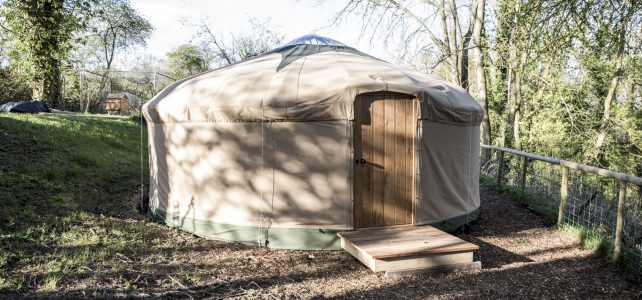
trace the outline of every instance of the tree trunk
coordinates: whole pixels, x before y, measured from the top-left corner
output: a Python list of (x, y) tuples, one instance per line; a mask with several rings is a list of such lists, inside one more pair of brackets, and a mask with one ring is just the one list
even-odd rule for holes
[(57, 60), (52, 60), (50, 67), (49, 78), (45, 81), (46, 101), (52, 105), (53, 107), (60, 108), (62, 107), (61, 98), (61, 73), (60, 62)]
[[(638, 186), (638, 202), (639, 210), (642, 211), (642, 186)], [(636, 167), (636, 174), (638, 177), (642, 177), (642, 162), (639, 162)]]
[(525, 72), (526, 63), (529, 55), (530, 47), (530, 40), (528, 46), (522, 50), (520, 63), (518, 68), (516, 68), (520, 71), (515, 73), (514, 92), (514, 96), (515, 110), (513, 122), (513, 133), (514, 147), (517, 151), (522, 149), (520, 133), (520, 127), (522, 104), (522, 93), (521, 95), (522, 87), (522, 77)]
[(591, 151), (586, 154), (584, 163), (589, 165), (593, 164), (597, 161), (599, 156), (606, 141), (610, 119), (611, 105), (615, 95), (620, 78), (622, 74), (622, 66), (624, 53), (624, 49), (626, 41), (626, 26), (631, 15), (632, 10), (629, 6), (625, 17), (624, 15), (620, 21), (619, 36), (619, 42), (615, 66), (609, 90), (603, 104), (603, 112), (597, 137), (596, 138)]
[(110, 70), (114, 57), (114, 56), (118, 35), (115, 29), (111, 29), (112, 34), (111, 35), (111, 44), (109, 45), (109, 49), (106, 50), (106, 70)]
[[(484, 19), (485, 5), (485, 0), (477, 0), (477, 5), (475, 13), (474, 13), (472, 41), (473, 45), (473, 54), (475, 58), (475, 68), (478, 92), (477, 99), (484, 110), (484, 114), (482, 122), (482, 140), (484, 144), (490, 145), (492, 140), (490, 121), (488, 114), (486, 75), (484, 63), (484, 51), (482, 48), (481, 35), (482, 37)], [(487, 149), (482, 149), (482, 164), (490, 159), (490, 151)]]
[(633, 78), (630, 77), (625, 81), (626, 86), (625, 91), (626, 89), (627, 96), (626, 100), (627, 104), (627, 109), (629, 113), (629, 114), (633, 115), (634, 114), (635, 106), (635, 94), (634, 96), (635, 90), (635, 81), (634, 83)]
[(450, 67), (450, 72), (449, 76), (451, 81), (458, 81), (459, 77), (457, 76), (458, 70), (458, 66), (456, 60), (454, 60), (453, 51), (450, 40), (450, 34), (448, 28), (448, 24), (447, 20), (445, 0), (441, 0), (439, 6), (439, 12), (441, 21), (442, 33), (444, 37), (443, 44), (445, 47), (443, 54), (446, 58)]
[(514, 136), (513, 135), (513, 128), (515, 116), (517, 109), (517, 69), (517, 48), (516, 41), (517, 37), (518, 15), (520, 8), (520, 0), (516, 0), (514, 4), (511, 21), (510, 22), (510, 31), (508, 43), (508, 61), (506, 87), (508, 112), (506, 118), (503, 140), (503, 146), (509, 148), (513, 147)]
[(507, 91), (507, 104), (508, 110), (505, 123), (504, 130), (503, 140), (502, 147), (513, 148), (513, 126), (516, 109), (515, 98), (515, 70), (511, 65), (507, 69), (507, 78), (506, 83)]
[(43, 100), (44, 96), (44, 79), (40, 76), (37, 74), (35, 74), (34, 77), (32, 84), (32, 99), (37, 100)]
[[(501, 115), (507, 113), (509, 105), (509, 93), (507, 88), (508, 76), (508, 43), (512, 26), (511, 21), (511, 12), (512, 12), (510, 0), (500, 0), (498, 3), (497, 13), (496, 46), (497, 57), (496, 61), (488, 66), (493, 74), (493, 90), (496, 90), (496, 96), (498, 98), (498, 113)], [(506, 123), (499, 120), (495, 126), (499, 139), (495, 142), (501, 146), (505, 146), (505, 129)]]
[(42, 100), (48, 102), (53, 108), (59, 108), (60, 90), (60, 77), (61, 77), (59, 53), (61, 49), (61, 21), (63, 6), (63, 0), (57, 0), (47, 1), (43, 3), (33, 0), (23, 2), (25, 13), (25, 22), (30, 26), (30, 44), (33, 57), (32, 60), (34, 64), (33, 73), (32, 94), (32, 98)]
[(469, 87), (469, 51), (468, 49), (471, 38), (472, 32), (473, 22), (471, 22), (469, 28), (463, 38), (462, 46), (462, 50), (460, 70), (460, 82), (462, 87), (468, 91)]
[[(454, 66), (453, 70), (455, 71), (454, 77), (456, 78), (457, 83), (461, 86), (463, 86), (462, 75), (460, 70), (464, 68), (462, 61), (460, 60), (458, 38), (458, 26), (459, 24), (457, 8), (455, 0), (451, 0), (450, 3), (451, 18), (452, 23), (451, 37), (450, 39), (452, 43), (453, 59)], [(463, 46), (462, 49), (463, 52)]]
[(513, 146), (515, 150), (521, 150), (520, 126), (521, 108), (522, 103), (521, 90), (521, 76), (520, 72), (515, 74), (514, 89), (514, 103), (515, 108), (513, 120)]
[[(118, 32), (110, 22), (110, 26), (107, 31), (103, 36), (104, 57), (105, 61), (105, 71), (102, 72), (98, 90), (99, 94), (98, 104), (106, 100), (107, 96), (104, 92), (108, 79), (110, 82), (109, 87), (110, 87), (107, 93), (111, 92), (111, 81), (109, 72), (113, 63), (115, 55), (115, 51), (118, 37)], [(85, 114), (89, 112), (91, 104), (91, 100), (88, 96), (84, 110)]]

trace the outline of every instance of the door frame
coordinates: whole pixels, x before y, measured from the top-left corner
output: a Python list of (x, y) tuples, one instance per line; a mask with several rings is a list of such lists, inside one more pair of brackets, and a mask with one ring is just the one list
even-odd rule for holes
[(352, 194), (353, 198), (352, 205), (352, 221), (354, 230), (365, 228), (378, 228), (376, 227), (362, 227), (360, 218), (362, 205), (361, 204), (361, 175), (354, 160), (360, 159), (361, 149), (362, 144), (361, 135), (358, 131), (361, 127), (357, 123), (357, 115), (361, 111), (357, 109), (361, 104), (360, 96), (365, 95), (381, 96), (384, 95), (388, 96), (391, 95), (399, 97), (406, 97), (414, 102), (416, 108), (414, 112), (415, 116), (415, 121), (413, 143), (414, 147), (413, 156), (412, 177), (411, 216), (411, 223), (409, 224), (378, 226), (383, 227), (416, 226), (416, 208), (418, 200), (417, 196), (419, 193), (418, 186), (419, 152), (419, 141), (420, 127), (419, 123), (420, 109), (420, 103), (417, 97), (412, 95), (403, 93), (386, 91), (378, 91), (374, 92), (363, 93), (356, 95), (353, 104), (352, 135), (352, 155), (351, 159), (352, 177)]

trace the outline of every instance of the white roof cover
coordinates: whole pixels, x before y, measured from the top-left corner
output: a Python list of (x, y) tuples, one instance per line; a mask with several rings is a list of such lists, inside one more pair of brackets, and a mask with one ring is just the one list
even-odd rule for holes
[(478, 125), (482, 119), (483, 109), (464, 89), (434, 76), (406, 69), (375, 58), (331, 39), (313, 35), (309, 35), (294, 40), (269, 52), (241, 62), (178, 81), (167, 87), (144, 106), (143, 111), (154, 123), (227, 122), (270, 120), (303, 121), (320, 120), (344, 120), (353, 118), (353, 102), (357, 94), (380, 91), (390, 91), (414, 95), (421, 103), (420, 110), (422, 119), (451, 124)]

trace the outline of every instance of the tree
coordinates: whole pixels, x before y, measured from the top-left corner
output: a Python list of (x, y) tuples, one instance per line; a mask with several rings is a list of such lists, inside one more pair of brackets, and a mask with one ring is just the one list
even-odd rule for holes
[[(475, 80), (470, 82), (470, 89), (487, 112), (482, 123), (482, 141), (575, 161), (580, 161), (630, 173), (642, 174), (642, 93), (641, 89), (642, 67), (642, 1), (518, 0), (497, 0), (484, 10), (484, 0), (346, 0), (346, 5), (335, 21), (356, 16), (362, 21), (362, 36), (385, 43), (397, 43), (404, 54), (398, 58), (400, 62), (407, 62), (409, 57), (421, 57), (420, 64), (413, 67), (436, 73), (466, 88), (466, 49), (471, 48)], [(465, 42), (472, 27), (469, 45)], [(484, 160), (488, 159), (488, 153), (484, 153)]]
[(199, 34), (203, 43), (203, 47), (211, 52), (214, 56), (212, 60), (216, 65), (220, 66), (234, 63), (257, 55), (269, 51), (281, 43), (284, 37), (283, 35), (271, 29), (269, 22), (262, 23), (255, 19), (250, 20), (251, 29), (249, 33), (242, 33), (235, 35), (231, 34), (227, 39), (222, 33), (215, 31), (213, 26), (204, 21), (196, 25), (199, 29)]
[[(359, 17), (362, 22), (362, 38), (369, 35), (371, 41), (381, 41), (385, 44), (392, 42), (400, 42), (402, 49), (408, 49), (410, 44), (417, 43), (419, 46), (411, 56), (428, 54), (430, 65), (427, 71), (444, 71), (446, 78), (467, 88), (468, 84), (468, 63), (467, 59), (468, 43), (472, 34), (471, 12), (465, 8), (471, 6), (467, 4), (462, 5), (455, 0), (440, 0), (436, 1), (412, 0), (407, 1), (397, 0), (350, 0), (347, 4), (337, 15), (334, 22), (339, 23), (343, 18)], [(469, 28), (464, 34), (462, 28)], [(439, 23), (434, 19), (439, 16)]]
[(500, 2), (500, 15), (502, 18), (498, 20), (498, 38), (501, 43), (501, 47), (498, 47), (499, 57), (503, 62), (500, 72), (501, 76), (498, 82), (505, 85), (502, 88), (505, 105), (508, 109), (506, 115), (506, 119), (503, 136), (502, 145), (506, 147), (514, 147), (519, 150), (521, 146), (519, 142), (519, 133), (515, 134), (518, 130), (519, 119), (518, 115), (521, 102), (521, 90), (519, 70), (521, 66), (518, 66), (518, 35), (520, 27), (521, 14), (521, 0), (508, 0)]
[(167, 74), (176, 78), (184, 78), (208, 70), (211, 58), (207, 56), (206, 51), (195, 45), (189, 44), (185, 44), (179, 46), (166, 54), (168, 59), (167, 64)]
[(113, 63), (116, 56), (119, 51), (125, 51), (131, 47), (146, 44), (146, 40), (151, 34), (153, 30), (151, 24), (134, 9), (130, 5), (129, 0), (99, 0), (87, 11), (83, 13), (87, 23), (87, 27), (80, 39), (84, 43), (94, 44), (99, 53), (95, 53), (102, 58), (102, 67), (107, 70), (111, 69)]
[[(485, 110), (483, 123), (484, 143), (491, 144), (491, 129), (487, 101), (486, 76), (483, 59), (486, 55), (482, 37), (484, 22), (485, 1), (472, 1), (440, 0), (436, 1), (366, 0), (350, 0), (342, 11), (338, 12), (335, 22), (340, 22), (342, 18), (347, 18), (356, 15), (362, 20), (362, 36), (369, 35), (371, 40), (397, 41), (401, 42), (401, 48), (409, 50), (409, 44), (418, 43), (417, 53), (409, 56), (418, 56), (429, 57), (424, 63), (429, 66), (418, 66), (430, 72), (444, 72), (446, 78), (466, 89), (470, 88), (468, 52), (472, 47), (475, 60), (478, 93), (477, 99)], [(461, 28), (467, 28), (465, 33)]]
[(91, 56), (99, 54), (104, 68), (110, 68), (118, 51), (126, 49), (134, 45), (143, 45), (151, 32), (151, 25), (130, 6), (128, 0), (8, 0), (1, 3), (0, 31), (6, 36), (4, 44), (9, 57), (12, 70), (29, 74), (28, 78), (32, 83), (32, 98), (45, 100), (58, 109), (61, 105), (61, 71), (72, 62), (70, 55), (71, 49), (80, 49), (87, 52), (77, 56), (85, 67)]
[[(486, 76), (484, 60), (485, 52), (482, 47), (482, 37), (485, 12), (485, 0), (478, 0), (475, 6), (475, 12), (473, 18), (474, 25), (473, 26), (472, 40), (473, 46), (473, 53), (475, 57), (475, 68), (478, 91), (477, 95), (477, 99), (485, 112), (482, 122), (482, 142), (490, 146), (492, 139), (490, 121), (488, 114), (488, 103), (487, 99), (488, 95), (486, 83), (487, 79)], [(490, 159), (490, 151), (484, 147), (482, 156), (484, 163)]]
[[(145, 45), (147, 39), (151, 34), (153, 29), (150, 23), (131, 7), (129, 0), (95, 0), (90, 7), (79, 14), (84, 24), (84, 29), (77, 32), (77, 50), (74, 56), (86, 67), (100, 68), (107, 71), (111, 69), (118, 53), (139, 45)], [(103, 91), (108, 82), (107, 72), (103, 72), (100, 83), (99, 91)], [(91, 100), (88, 97), (84, 111), (88, 112), (91, 106)], [(88, 62), (96, 61), (95, 66)]]
[(25, 100), (31, 98), (32, 94), (31, 87), (25, 79), (28, 77), (13, 68), (9, 66), (6, 67), (0, 66), (0, 86), (4, 87), (0, 89), (0, 103), (19, 100)]
[(61, 83), (60, 79), (61, 69), (70, 47), (70, 38), (74, 29), (78, 23), (75, 13), (87, 5), (79, 1), (49, 0), (6, 0), (3, 4), (1, 13), (6, 23), (2, 28), (7, 34), (10, 41), (8, 48), (8, 55), (11, 60), (11, 64), (20, 69), (24, 70), (32, 84), (32, 98), (46, 100), (54, 107), (58, 107)]
[[(611, 81), (607, 94), (603, 102), (603, 111), (597, 136), (591, 150), (585, 155), (585, 164), (591, 164), (597, 161), (600, 154), (605, 144), (611, 116), (611, 108), (623, 70), (623, 64), (627, 33), (628, 27), (628, 23), (635, 8), (635, 1), (632, 0), (630, 4), (627, 4), (626, 1), (622, 2), (621, 7), (614, 7), (614, 9), (622, 13), (613, 20), (602, 20), (603, 14), (596, 14), (595, 17), (603, 21), (602, 23), (612, 23), (616, 29), (613, 35), (613, 42), (611, 44), (617, 47), (615, 54), (613, 70)], [(597, 11), (602, 11), (598, 9)]]
[(10, 43), (8, 30), (4, 27), (3, 27), (6, 22), (0, 13), (0, 88), (0, 99), (0, 103), (11, 101), (28, 99), (31, 98), (32, 91), (29, 82), (29, 76), (23, 72), (11, 65), (11, 61), (7, 53), (7, 45)]

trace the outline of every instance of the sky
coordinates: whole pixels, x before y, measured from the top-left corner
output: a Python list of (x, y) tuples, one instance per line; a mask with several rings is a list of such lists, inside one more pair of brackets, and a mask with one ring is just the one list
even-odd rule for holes
[(219, 0), (131, 0), (132, 6), (148, 19), (155, 29), (146, 46), (141, 52), (163, 58), (167, 52), (182, 44), (194, 41), (197, 28), (188, 24), (197, 24), (204, 20), (216, 31), (225, 34), (240, 32), (249, 32), (249, 21), (254, 18), (262, 22), (269, 21), (274, 31), (285, 35), (284, 43), (306, 34), (314, 33), (332, 38), (353, 47), (384, 59), (389, 59), (384, 51), (375, 46), (371, 46), (368, 40), (359, 38), (361, 26), (358, 22), (345, 21), (338, 25), (330, 26), (334, 17), (346, 4), (346, 0)]

